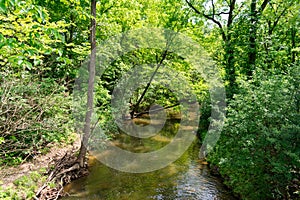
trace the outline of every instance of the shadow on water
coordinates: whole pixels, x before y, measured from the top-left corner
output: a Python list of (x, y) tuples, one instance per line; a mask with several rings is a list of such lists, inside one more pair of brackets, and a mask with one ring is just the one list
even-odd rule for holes
[[(172, 200), (176, 199), (181, 200), (210, 200), (214, 199), (229, 200), (234, 199), (230, 193), (223, 185), (218, 178), (210, 175), (208, 167), (199, 160), (198, 155), (200, 146), (196, 140), (179, 159), (168, 166), (159, 170), (147, 173), (140, 173), (138, 174), (121, 172), (108, 167), (99, 162), (94, 157), (90, 157), (90, 174), (86, 177), (76, 180), (65, 187), (65, 191), (71, 195), (62, 199), (66, 200), (77, 199), (122, 200), (142, 200), (147, 199), (168, 200)], [(170, 142), (174, 134), (176, 134), (178, 123), (169, 120), (159, 134), (149, 138), (142, 139), (129, 136), (123, 134), (119, 134), (114, 141), (115, 145), (134, 152), (148, 152), (162, 147)]]

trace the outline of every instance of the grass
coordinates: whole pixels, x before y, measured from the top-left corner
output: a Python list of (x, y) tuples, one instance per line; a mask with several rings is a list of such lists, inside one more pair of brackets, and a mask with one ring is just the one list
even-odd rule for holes
[(25, 175), (15, 180), (12, 185), (5, 188), (0, 187), (0, 199), (7, 200), (11, 200), (11, 199), (15, 200), (28, 199), (33, 199), (35, 196), (35, 194), (39, 187), (46, 181), (47, 177), (45, 168), (42, 168), (37, 171), (34, 171), (27, 175)]

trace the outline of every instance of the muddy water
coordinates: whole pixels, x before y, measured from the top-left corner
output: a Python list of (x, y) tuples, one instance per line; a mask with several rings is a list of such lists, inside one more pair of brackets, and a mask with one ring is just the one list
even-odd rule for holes
[[(176, 199), (181, 200), (209, 200), (222, 199), (226, 200), (234, 199), (228, 190), (224, 186), (219, 179), (211, 175), (205, 162), (201, 162), (198, 158), (199, 149), (200, 147), (196, 140), (180, 158), (168, 166), (159, 170), (147, 173), (140, 173), (136, 174), (130, 173), (126, 173), (115, 170), (104, 165), (91, 156), (90, 161), (90, 173), (88, 176), (75, 181), (65, 187), (65, 189), (71, 196), (63, 198), (66, 200), (77, 199), (121, 200), (142, 200), (146, 199), (167, 200), (172, 200)], [(178, 123), (173, 121), (167, 121), (165, 126), (159, 134), (153, 137), (145, 139), (139, 139), (123, 134), (119, 134), (114, 141), (115, 145), (128, 150), (136, 152), (145, 152), (160, 148), (170, 142), (172, 137), (176, 134)]]

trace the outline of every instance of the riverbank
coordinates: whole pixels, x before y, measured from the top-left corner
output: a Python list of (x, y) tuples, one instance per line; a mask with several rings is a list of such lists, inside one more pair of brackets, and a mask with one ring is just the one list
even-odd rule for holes
[(37, 192), (41, 193), (40, 189), (44, 186), (43, 189), (47, 188), (56, 190), (57, 186), (55, 182), (49, 182), (49, 172), (54, 168), (58, 161), (65, 157), (66, 155), (75, 153), (80, 146), (80, 139), (77, 135), (73, 134), (68, 139), (68, 140), (62, 143), (51, 143), (46, 146), (48, 152), (44, 154), (39, 154), (17, 166), (1, 166), (0, 177), (0, 199), (37, 199), (36, 196)]
[[(64, 187), (69, 196), (62, 198), (64, 200), (93, 199), (105, 200), (128, 199), (201, 199), (205, 200), (216, 199), (220, 199), (237, 200), (232, 194), (232, 191), (227, 189), (223, 184), (221, 179), (212, 175), (208, 167), (208, 163), (198, 158), (200, 146), (199, 141), (195, 138), (194, 142), (190, 145), (188, 149), (175, 161), (162, 168), (150, 172), (140, 173), (129, 173), (112, 168), (107, 166), (100, 161), (101, 152), (90, 152), (89, 159), (89, 175), (83, 178), (75, 180)], [(144, 153), (156, 151), (164, 147), (170, 143), (178, 131), (179, 123), (177, 120), (168, 120), (163, 128), (157, 135), (147, 138), (139, 138), (133, 137), (125, 133), (118, 134), (111, 142), (113, 145), (125, 150), (137, 153)], [(132, 160), (132, 166), (139, 164), (137, 160)], [(109, 152), (102, 152), (104, 156), (109, 154)], [(190, 130), (188, 128), (185, 133), (190, 134)], [(146, 120), (140, 120), (141, 123), (146, 123)]]

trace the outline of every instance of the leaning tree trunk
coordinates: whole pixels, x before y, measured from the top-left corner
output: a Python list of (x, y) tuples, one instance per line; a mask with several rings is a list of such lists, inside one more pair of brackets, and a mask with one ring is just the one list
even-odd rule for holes
[(158, 70), (162, 65), (163, 62), (166, 58), (168, 52), (167, 51), (166, 49), (163, 53), (162, 58), (158, 64), (146, 86), (144, 89), (142, 94), (135, 105), (134, 104), (133, 108), (131, 112), (130, 111), (131, 119), (133, 119), (135, 114), (138, 110), (138, 108), (141, 102), (150, 86), (155, 76), (158, 71)]
[(95, 74), (96, 52), (96, 33), (95, 35), (96, 29), (96, 0), (91, 0), (91, 15), (92, 13), (91, 26), (90, 38), (91, 44), (91, 56), (89, 64), (89, 75), (88, 86), (87, 105), (87, 109), (85, 118), (85, 122), (83, 132), (83, 138), (82, 136), (80, 151), (77, 159), (78, 163), (79, 161), (80, 167), (84, 167), (84, 164), (86, 159), (87, 147), (91, 129), (90, 130), (93, 108), (94, 88)]

